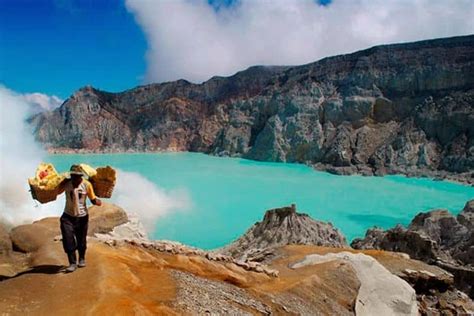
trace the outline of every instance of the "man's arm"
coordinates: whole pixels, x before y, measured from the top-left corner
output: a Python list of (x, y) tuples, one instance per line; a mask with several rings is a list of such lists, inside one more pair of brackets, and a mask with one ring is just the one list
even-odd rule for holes
[(70, 179), (65, 179), (63, 180), (62, 180), (58, 186), (58, 195), (63, 193), (65, 190), (66, 185), (69, 180)]
[(99, 206), (103, 205), (102, 204), (101, 200), (97, 198), (93, 189), (93, 187), (91, 183), (87, 181), (87, 194), (92, 203), (93, 204)]

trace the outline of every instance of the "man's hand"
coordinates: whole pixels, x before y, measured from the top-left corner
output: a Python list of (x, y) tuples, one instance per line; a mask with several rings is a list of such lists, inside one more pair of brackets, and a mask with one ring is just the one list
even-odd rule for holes
[(92, 203), (93, 204), (97, 206), (101, 206), (102, 205), (102, 201), (99, 199), (97, 198), (93, 200)]

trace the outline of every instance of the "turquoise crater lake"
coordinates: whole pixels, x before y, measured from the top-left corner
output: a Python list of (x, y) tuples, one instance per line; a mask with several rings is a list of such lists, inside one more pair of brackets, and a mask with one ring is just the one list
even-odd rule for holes
[(342, 231), (349, 241), (365, 234), (366, 229), (376, 225), (387, 229), (399, 223), (406, 225), (418, 212), (438, 208), (445, 208), (456, 214), (462, 209), (467, 200), (474, 198), (474, 188), (453, 183), (436, 181), (423, 178), (407, 178), (403, 176), (370, 177), (354, 176), (339, 176), (316, 171), (304, 165), (260, 162), (234, 158), (220, 158), (197, 153), (166, 153), (150, 154), (119, 154), (51, 155), (47, 158), (61, 171), (67, 170), (72, 163), (87, 163), (93, 166), (110, 165), (121, 170), (138, 173), (158, 186), (166, 190), (183, 189), (187, 191), (192, 202), (191, 209), (184, 211), (176, 210), (159, 219), (149, 238), (174, 240), (207, 249), (223, 246), (237, 238), (253, 224), (263, 218), (265, 210), (296, 203), (298, 211), (307, 213), (316, 219), (331, 222)]

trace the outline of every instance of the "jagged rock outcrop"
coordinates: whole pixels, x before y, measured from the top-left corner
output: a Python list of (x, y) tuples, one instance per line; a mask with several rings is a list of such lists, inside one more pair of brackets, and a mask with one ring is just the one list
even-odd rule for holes
[(360, 173), (366, 175), (396, 173), (447, 178), (473, 183), (474, 153), (474, 36), (464, 36), (403, 44), (379, 46), (351, 54), (327, 58), (314, 63), (295, 67), (253, 67), (227, 78), (215, 77), (201, 84), (193, 84), (183, 80), (139, 87), (120, 93), (109, 93), (88, 87), (79, 90), (60, 107), (52, 112), (38, 114), (31, 119), (36, 138), (52, 151), (155, 151), (166, 150), (203, 152), (217, 155), (236, 156), (259, 160), (306, 163), (320, 169), (340, 174)]
[(377, 228), (368, 230), (364, 239), (355, 239), (350, 245), (356, 249), (379, 249), (404, 252), (415, 258), (431, 264), (435, 264), (454, 274), (456, 285), (472, 297), (474, 297), (474, 262), (474, 232), (472, 228), (474, 224), (473, 208), (474, 200), (470, 200), (457, 217), (446, 210), (435, 210), (425, 213), (418, 213), (407, 228), (400, 226), (384, 231)]
[(217, 252), (232, 256), (238, 258), (242, 258), (257, 261), (264, 261), (268, 257), (273, 255), (273, 249), (279, 246), (294, 244), (323, 246), (330, 247), (343, 247), (347, 246), (345, 237), (330, 223), (316, 221), (306, 214), (297, 213), (295, 204), (291, 206), (268, 210), (265, 215), (262, 221), (256, 223), (241, 237), (227, 246), (217, 250)]

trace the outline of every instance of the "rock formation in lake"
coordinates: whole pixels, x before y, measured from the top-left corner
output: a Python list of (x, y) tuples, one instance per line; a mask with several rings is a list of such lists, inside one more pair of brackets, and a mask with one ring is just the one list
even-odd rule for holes
[(245, 234), (235, 241), (221, 249), (218, 249), (217, 252), (232, 256), (237, 258), (248, 259), (254, 261), (264, 261), (274, 255), (274, 250), (278, 247), (294, 244), (307, 245), (313, 245), (338, 248), (347, 247), (346, 238), (330, 223), (326, 223), (314, 220), (306, 214), (296, 212), (296, 205), (290, 205), (292, 206), (279, 208), (267, 211), (262, 221), (254, 224)]
[(59, 108), (51, 112), (38, 114), (30, 120), (37, 137), (49, 150), (59, 152), (90, 151), (158, 151), (162, 150), (191, 151), (268, 161), (299, 162), (340, 174), (360, 173), (365, 175), (393, 173), (447, 177), (473, 184), (474, 153), (474, 35), (401, 44), (378, 46), (351, 54), (327, 58), (307, 65), (291, 67), (252, 67), (227, 78), (215, 77), (201, 84), (193, 84), (184, 80), (143, 86), (120, 93), (109, 93), (89, 87), (82, 88), (73, 95)]
[(456, 217), (446, 210), (435, 210), (425, 213), (419, 213), (406, 229), (400, 225), (385, 231), (378, 228), (369, 229), (364, 239), (355, 239), (350, 245), (356, 249), (377, 249), (403, 252), (409, 254), (413, 258), (421, 260), (430, 264), (435, 264), (449, 271), (455, 275), (456, 285), (472, 297), (474, 296), (474, 200), (468, 201), (463, 209)]
[[(469, 297), (455, 288), (452, 275), (441, 268), (412, 259), (403, 254), (376, 250), (356, 250), (340, 247), (345, 245), (345, 240), (332, 226), (312, 220), (307, 216), (296, 213), (293, 207), (269, 210), (263, 221), (250, 229), (256, 241), (248, 246), (272, 246), (273, 257), (267, 257), (264, 264), (183, 245), (176, 242), (147, 240), (134, 220), (127, 222), (123, 209), (106, 203), (102, 208), (90, 207), (91, 223), (95, 227), (88, 242), (87, 266), (67, 275), (61, 272), (67, 262), (61, 246), (58, 218), (47, 218), (34, 223), (0, 231), (0, 311), (6, 315), (45, 314), (163, 314), (174, 315), (189, 314), (278, 315), (282, 314), (299, 315), (329, 314), (334, 315), (375, 314), (420, 315), (462, 315), (474, 312), (474, 304)], [(304, 245), (282, 245), (280, 239), (290, 243), (311, 242), (328, 246)], [(277, 235), (262, 238), (266, 231), (257, 232), (259, 227)], [(279, 226), (283, 231), (278, 233), (274, 228)], [(300, 234), (298, 230), (301, 225), (304, 233)]]

